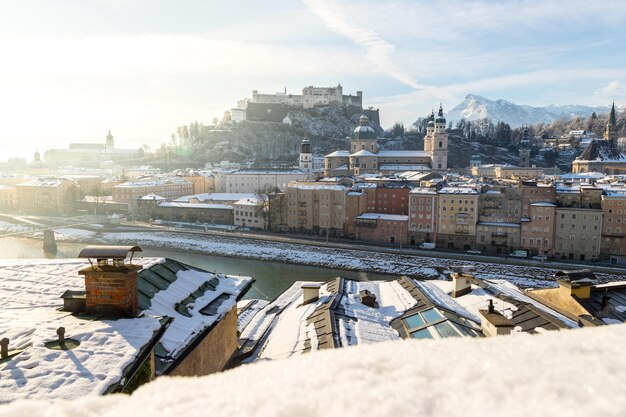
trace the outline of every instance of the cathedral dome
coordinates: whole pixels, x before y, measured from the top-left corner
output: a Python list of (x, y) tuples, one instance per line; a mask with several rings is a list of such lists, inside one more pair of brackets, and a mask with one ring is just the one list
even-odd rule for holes
[(377, 139), (377, 135), (373, 128), (369, 126), (369, 120), (366, 115), (361, 115), (359, 119), (359, 126), (356, 127), (353, 132), (352, 138), (357, 140), (362, 139)]

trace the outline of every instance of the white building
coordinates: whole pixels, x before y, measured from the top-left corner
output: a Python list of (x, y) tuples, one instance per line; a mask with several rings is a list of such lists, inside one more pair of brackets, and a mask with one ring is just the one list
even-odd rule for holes
[(267, 228), (267, 220), (265, 202), (262, 197), (258, 196), (251, 198), (242, 198), (233, 204), (234, 214), (234, 226), (259, 229), (263, 229)]
[(293, 170), (220, 170), (214, 171), (215, 181), (215, 191), (219, 193), (264, 193), (269, 190), (278, 189), (284, 190), (289, 182), (300, 181), (304, 181), (309, 179), (310, 174), (301, 170), (295, 169)]

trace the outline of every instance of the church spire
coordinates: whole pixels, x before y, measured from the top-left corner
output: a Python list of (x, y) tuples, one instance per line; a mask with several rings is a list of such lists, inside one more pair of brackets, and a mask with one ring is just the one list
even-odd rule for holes
[(604, 137), (605, 140), (617, 140), (618, 132), (616, 119), (615, 106), (614, 102), (613, 102), (605, 130)]
[(616, 120), (615, 107), (614, 100), (612, 106), (607, 126), (615, 126), (617, 125)]

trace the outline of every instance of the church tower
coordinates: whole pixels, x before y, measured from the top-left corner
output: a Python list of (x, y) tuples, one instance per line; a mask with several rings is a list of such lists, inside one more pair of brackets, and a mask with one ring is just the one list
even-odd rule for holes
[(105, 149), (108, 150), (113, 150), (114, 148), (114, 142), (112, 134), (111, 136), (111, 131), (109, 130), (108, 134), (106, 137), (106, 142)]
[(311, 144), (309, 140), (305, 138), (301, 143), (301, 147), (299, 157), (299, 167), (301, 171), (308, 173), (312, 172), (312, 149)]
[(443, 114), (443, 109), (441, 103), (438, 114), (434, 120), (429, 121), (425, 141), (424, 150), (430, 153), (431, 157), (431, 167), (433, 171), (447, 171), (448, 147), (448, 134), (446, 131), (446, 120)]
[(520, 142), (519, 155), (519, 161), (518, 165), (521, 167), (530, 167), (530, 146), (529, 131), (526, 125), (523, 132), (523, 137)]
[(605, 130), (604, 135), (604, 139), (607, 140), (613, 141), (617, 144), (618, 135), (618, 131), (616, 119), (615, 108), (614, 101), (612, 107), (609, 117)]
[(427, 124), (426, 135), (424, 139), (424, 151), (428, 152), (432, 152), (434, 148), (433, 140), (434, 136), (434, 129), (435, 125), (434, 122), (435, 118), (434, 114), (434, 110), (433, 110)]

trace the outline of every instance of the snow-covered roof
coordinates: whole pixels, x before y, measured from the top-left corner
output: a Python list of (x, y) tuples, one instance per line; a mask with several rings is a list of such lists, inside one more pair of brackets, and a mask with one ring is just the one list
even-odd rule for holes
[(161, 201), (167, 200), (165, 199), (167, 198), (154, 194), (149, 194), (138, 198), (140, 200)]
[[(196, 338), (234, 307), (237, 297), (251, 282), (251, 278), (225, 276), (194, 269), (172, 260), (160, 258), (134, 258), (133, 263), (144, 267), (138, 278), (138, 300), (142, 314), (137, 318), (102, 320), (76, 315), (61, 310), (64, 301), (59, 297), (67, 290), (85, 291), (84, 278), (77, 272), (90, 265), (87, 260), (67, 259), (18, 260), (0, 261), (0, 297), (3, 301), (3, 307), (0, 311), (0, 334), (10, 340), (9, 351), (24, 350), (0, 365), (0, 402), (24, 398), (58, 398), (73, 399), (92, 394), (102, 394), (121, 380), (128, 368), (149, 345), (158, 343), (157, 372), (163, 372), (185, 353)], [(45, 343), (57, 340), (56, 329), (64, 326), (66, 338), (80, 342), (78, 346), (70, 350), (52, 350)], [(223, 295), (221, 302), (213, 306), (212, 314), (203, 314), (203, 309)], [(167, 329), (163, 328), (163, 317), (174, 318), (173, 323)], [(158, 286), (150, 283), (154, 276), (163, 276)], [(184, 304), (191, 294), (195, 297), (193, 304)], [(160, 339), (156, 339), (158, 330), (165, 331)], [(180, 314), (181, 308), (186, 308), (187, 315)], [(164, 281), (170, 284), (159, 291)], [(143, 291), (146, 284), (150, 291)]]
[(176, 202), (188, 202), (192, 200), (196, 200), (200, 202), (211, 201), (230, 202), (234, 202), (238, 201), (242, 199), (251, 199), (258, 198), (258, 194), (248, 193), (203, 193), (199, 194), (191, 195), (181, 197), (174, 200)]
[(375, 156), (377, 155), (369, 151), (365, 150), (361, 150), (359, 151), (354, 153), (349, 156)]
[(350, 156), (350, 152), (348, 151), (342, 150), (338, 150), (336, 151), (331, 153), (325, 156), (326, 157), (342, 157), (347, 158)]
[(288, 188), (304, 190), (326, 190), (341, 191), (345, 191), (349, 189), (343, 185), (321, 184), (307, 184), (289, 183)]
[(435, 188), (419, 187), (414, 187), (410, 192), (410, 194), (437, 194), (437, 190)]
[(61, 186), (64, 182), (71, 181), (65, 178), (46, 178), (44, 179), (33, 179), (17, 185), (19, 187), (57, 187)]
[(232, 204), (235, 206), (256, 206), (263, 205), (264, 201), (260, 198), (243, 198)]
[[(398, 333), (389, 326), (391, 321), (416, 304), (416, 300), (395, 281), (356, 281), (340, 278), (322, 284), (319, 300), (302, 306), (303, 291), (300, 287), (306, 282), (297, 282), (257, 314), (241, 332), (244, 349), (252, 353), (248, 360), (284, 358), (310, 351), (328, 348), (380, 342), (399, 339)], [(315, 325), (315, 321), (327, 319), (323, 316), (332, 313), (338, 309), (343, 313), (335, 315), (333, 329), (321, 329)], [(368, 307), (360, 302), (359, 291), (367, 290), (376, 296), (378, 308)]]
[[(142, 347), (149, 343), (153, 336), (161, 327), (159, 318), (147, 315), (133, 319), (105, 320), (84, 320), (59, 309), (64, 305), (61, 296), (66, 290), (84, 290), (84, 280), (77, 271), (90, 265), (86, 260), (20, 260), (0, 261), (0, 298), (4, 301), (0, 314), (0, 335), (9, 338), (9, 350), (25, 349), (0, 367), (0, 402), (9, 401), (21, 398), (78, 398), (90, 394), (100, 394), (122, 378), (124, 369), (136, 359)], [(46, 343), (57, 339), (56, 329), (65, 327), (66, 337), (79, 341), (81, 345), (69, 351), (53, 350), (46, 347)], [(161, 260), (143, 258), (135, 261), (147, 268)]]
[(159, 178), (144, 180), (135, 181), (131, 181), (116, 185), (112, 188), (144, 188), (177, 184), (191, 184), (191, 182), (179, 177), (170, 177), (166, 178)]
[(463, 187), (443, 187), (445, 188), (441, 188), (438, 192), (440, 194), (459, 194), (476, 195), (480, 193), (475, 189), (473, 188)]
[(387, 150), (383, 151), (379, 151), (378, 154), (379, 157), (387, 158), (394, 157), (402, 158), (409, 157), (430, 157), (430, 153), (425, 151), (409, 150)]
[(364, 213), (356, 217), (356, 219), (372, 219), (376, 220), (376, 219), (392, 221), (408, 221), (409, 216), (405, 215), (386, 214), (380, 213)]
[(416, 164), (406, 165), (383, 164), (379, 164), (379, 171), (421, 171), (431, 171), (430, 167), (423, 165)]
[(166, 207), (175, 208), (180, 208), (201, 209), (214, 209), (231, 210), (234, 208), (230, 205), (226, 204), (198, 203), (194, 203), (178, 202), (164, 202), (159, 204), (159, 207), (168, 208)]
[(538, 203), (533, 203), (529, 204), (532, 206), (547, 207), (555, 207), (557, 206), (553, 203), (547, 202), (536, 202)]

